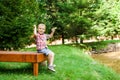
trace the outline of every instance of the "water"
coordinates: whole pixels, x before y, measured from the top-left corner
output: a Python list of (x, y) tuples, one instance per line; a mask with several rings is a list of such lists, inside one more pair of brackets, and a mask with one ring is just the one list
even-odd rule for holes
[(108, 53), (96, 54), (92, 54), (93, 59), (94, 59), (110, 67), (116, 71), (118, 73), (120, 73), (120, 52), (112, 52)]

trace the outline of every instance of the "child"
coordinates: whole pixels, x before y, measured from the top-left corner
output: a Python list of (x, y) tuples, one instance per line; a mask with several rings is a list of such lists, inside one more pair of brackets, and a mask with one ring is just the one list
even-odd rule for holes
[(44, 33), (46, 29), (46, 28), (45, 24), (39, 24), (38, 27), (38, 31), (35, 24), (34, 27), (34, 34), (36, 39), (36, 43), (37, 51), (38, 53), (42, 53), (46, 55), (48, 58), (47, 62), (48, 60), (48, 69), (55, 72), (54, 66), (53, 61), (54, 63), (54, 53), (49, 49), (48, 49), (46, 41), (48, 41), (46, 40), (50, 38), (54, 36), (53, 35), (55, 31), (56, 28), (52, 28), (52, 32), (50, 34), (46, 34)]

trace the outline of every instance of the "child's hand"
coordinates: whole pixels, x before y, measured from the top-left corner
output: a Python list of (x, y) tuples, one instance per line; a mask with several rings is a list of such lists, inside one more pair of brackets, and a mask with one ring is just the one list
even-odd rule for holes
[(35, 29), (36, 27), (36, 25), (32, 25), (34, 26)]
[(54, 31), (58, 28), (56, 27), (55, 27), (51, 29), (53, 33), (54, 32), (56, 32)]

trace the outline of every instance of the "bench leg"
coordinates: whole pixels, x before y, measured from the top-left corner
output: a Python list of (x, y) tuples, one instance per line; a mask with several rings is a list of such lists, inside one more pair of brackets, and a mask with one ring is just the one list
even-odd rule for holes
[(38, 63), (33, 63), (33, 72), (34, 76), (38, 76)]

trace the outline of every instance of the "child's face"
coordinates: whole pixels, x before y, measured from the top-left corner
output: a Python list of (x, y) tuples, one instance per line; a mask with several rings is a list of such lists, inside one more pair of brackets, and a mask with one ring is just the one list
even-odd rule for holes
[(38, 25), (38, 32), (39, 34), (43, 34), (44, 33), (46, 28), (45, 25)]

